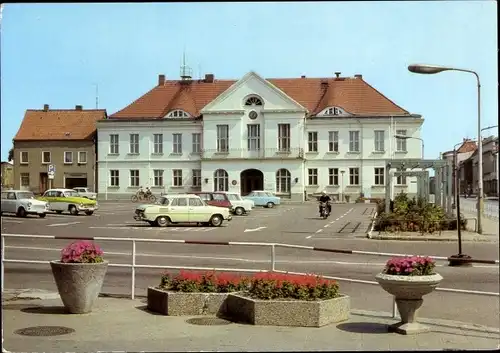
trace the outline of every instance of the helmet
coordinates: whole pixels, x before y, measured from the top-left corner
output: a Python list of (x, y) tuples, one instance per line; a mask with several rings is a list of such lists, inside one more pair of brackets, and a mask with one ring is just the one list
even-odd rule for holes
[(320, 193), (322, 193), (322, 195), (326, 195), (326, 191), (324, 190)]

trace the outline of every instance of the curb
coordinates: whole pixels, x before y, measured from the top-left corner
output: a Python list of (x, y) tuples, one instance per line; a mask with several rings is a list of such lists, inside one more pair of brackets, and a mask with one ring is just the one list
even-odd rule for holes
[[(448, 327), (451, 328), (474, 331), (497, 334), (500, 334), (500, 329), (498, 328), (485, 326), (477, 324), (459, 321), (443, 319), (419, 318), (419, 322), (431, 325)], [(352, 315), (367, 316), (393, 320), (397, 320), (397, 318), (393, 318), (391, 313), (383, 311), (371, 311), (367, 310), (351, 309), (350, 311)], [(48, 300), (59, 299), (59, 293), (42, 290), (31, 289), (34, 294), (38, 293), (43, 295), (50, 296), (50, 298), (36, 298), (39, 300)], [(131, 300), (129, 295), (114, 294), (104, 293), (100, 293), (98, 297), (103, 298), (122, 299)], [(147, 296), (138, 295), (134, 300), (144, 300)], [(34, 300), (32, 296), (28, 299), (22, 299), (27, 301)], [(27, 291), (25, 290), (17, 290), (6, 290), (9, 291)], [(4, 350), (3, 350), (3, 352), (9, 352)]]
[[(367, 238), (375, 240), (388, 240), (413, 241), (446, 242), (455, 242), (458, 240), (455, 238), (432, 238), (424, 236), (409, 236), (387, 235), (372, 235), (370, 231), (367, 235)], [(480, 238), (478, 239), (462, 239), (463, 242), (476, 242), (493, 243), (497, 241), (493, 239), (486, 239)]]

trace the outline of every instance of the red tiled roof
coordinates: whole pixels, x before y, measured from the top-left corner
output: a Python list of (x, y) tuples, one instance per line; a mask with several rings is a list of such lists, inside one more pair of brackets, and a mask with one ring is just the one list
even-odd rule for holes
[(469, 140), (464, 139), (464, 141), (462, 145), (458, 148), (457, 153), (463, 153), (472, 152), (476, 150), (477, 149), (477, 145), (475, 141)]
[(42, 110), (27, 110), (20, 127), (14, 139), (15, 141), (38, 140), (81, 140), (90, 139), (96, 130), (96, 121), (108, 118), (105, 110), (50, 110), (46, 111)]
[[(380, 116), (391, 115), (410, 115), (410, 113), (394, 103), (370, 85), (360, 77), (352, 78), (287, 78), (267, 79), (273, 84), (304, 107), (313, 115), (330, 106), (339, 106), (351, 114)], [(181, 109), (196, 117), (200, 115), (200, 110), (226, 90), (237, 81), (233, 80), (215, 80), (211, 83), (200, 80), (192, 80), (189, 84), (175, 80), (168, 80), (162, 85), (158, 85), (123, 109), (111, 115), (110, 118), (163, 118), (170, 110)], [(323, 81), (329, 83), (326, 92), (322, 85)]]

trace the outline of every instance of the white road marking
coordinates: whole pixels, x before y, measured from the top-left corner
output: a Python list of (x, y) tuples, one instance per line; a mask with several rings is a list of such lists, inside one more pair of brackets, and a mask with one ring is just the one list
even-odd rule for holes
[[(225, 257), (200, 256), (186, 255), (153, 254), (152, 254), (138, 253), (135, 256), (148, 257), (178, 258), (182, 259), (186, 258), (212, 260), (234, 261), (243, 262), (269, 263), (269, 260), (247, 259), (243, 258)], [(276, 263), (282, 263), (284, 264), (289, 263), (296, 264), (294, 263), (309, 264), (333, 264), (350, 266), (349, 265), (361, 266), (385, 266), (385, 263), (361, 262), (333, 261), (329, 260), (276, 260)], [(39, 251), (55, 251), (60, 252), (60, 249), (54, 248), (36, 247), (14, 246), (5, 246), (5, 248), (18, 249), (27, 249)], [(128, 256), (133, 255), (129, 252), (105, 252), (105, 255)], [(498, 269), (499, 265), (473, 265), (474, 268), (492, 268)], [(442, 264), (438, 264), (435, 266), (444, 267), (449, 267), (448, 265)]]
[(70, 222), (66, 223), (59, 223), (47, 225), (47, 226), (51, 227), (60, 226), (65, 226), (70, 225), (79, 224), (82, 222)]
[(320, 229), (315, 232), (318, 233), (319, 233), (323, 231), (323, 229)]
[[(332, 221), (331, 221), (327, 224), (323, 226), (323, 228), (327, 228), (334, 223), (345, 216), (353, 210), (353, 208), (352, 208), (338, 218)], [(321, 233), (323, 230), (324, 229), (320, 229), (316, 231), (315, 234)], [(313, 234), (308, 236), (307, 235), (306, 239), (310, 239), (315, 235)], [(314, 238), (317, 239), (319, 238)], [(320, 238), (323, 239), (325, 238)]]
[(199, 232), (209, 232), (214, 230), (217, 228), (208, 228), (176, 227), (171, 228), (169, 227), (161, 228), (163, 227), (135, 227), (125, 226), (121, 226), (92, 226), (88, 228), (93, 229), (100, 229), (123, 230), (146, 230), (169, 231), (186, 232), (190, 231)]
[(19, 224), (24, 223), (23, 221), (7, 220), (2, 219), (1, 222), (4, 223), (15, 223)]
[(251, 229), (245, 229), (244, 232), (254, 232), (259, 231), (268, 227), (257, 227), (259, 228)]

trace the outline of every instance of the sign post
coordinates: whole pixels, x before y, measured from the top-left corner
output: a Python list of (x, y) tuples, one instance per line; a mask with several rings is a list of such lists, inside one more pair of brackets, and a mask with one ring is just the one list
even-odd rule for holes
[(53, 180), (55, 175), (55, 165), (51, 164), (49, 164), (48, 167), (48, 173), (49, 185), (49, 189), (52, 189)]

